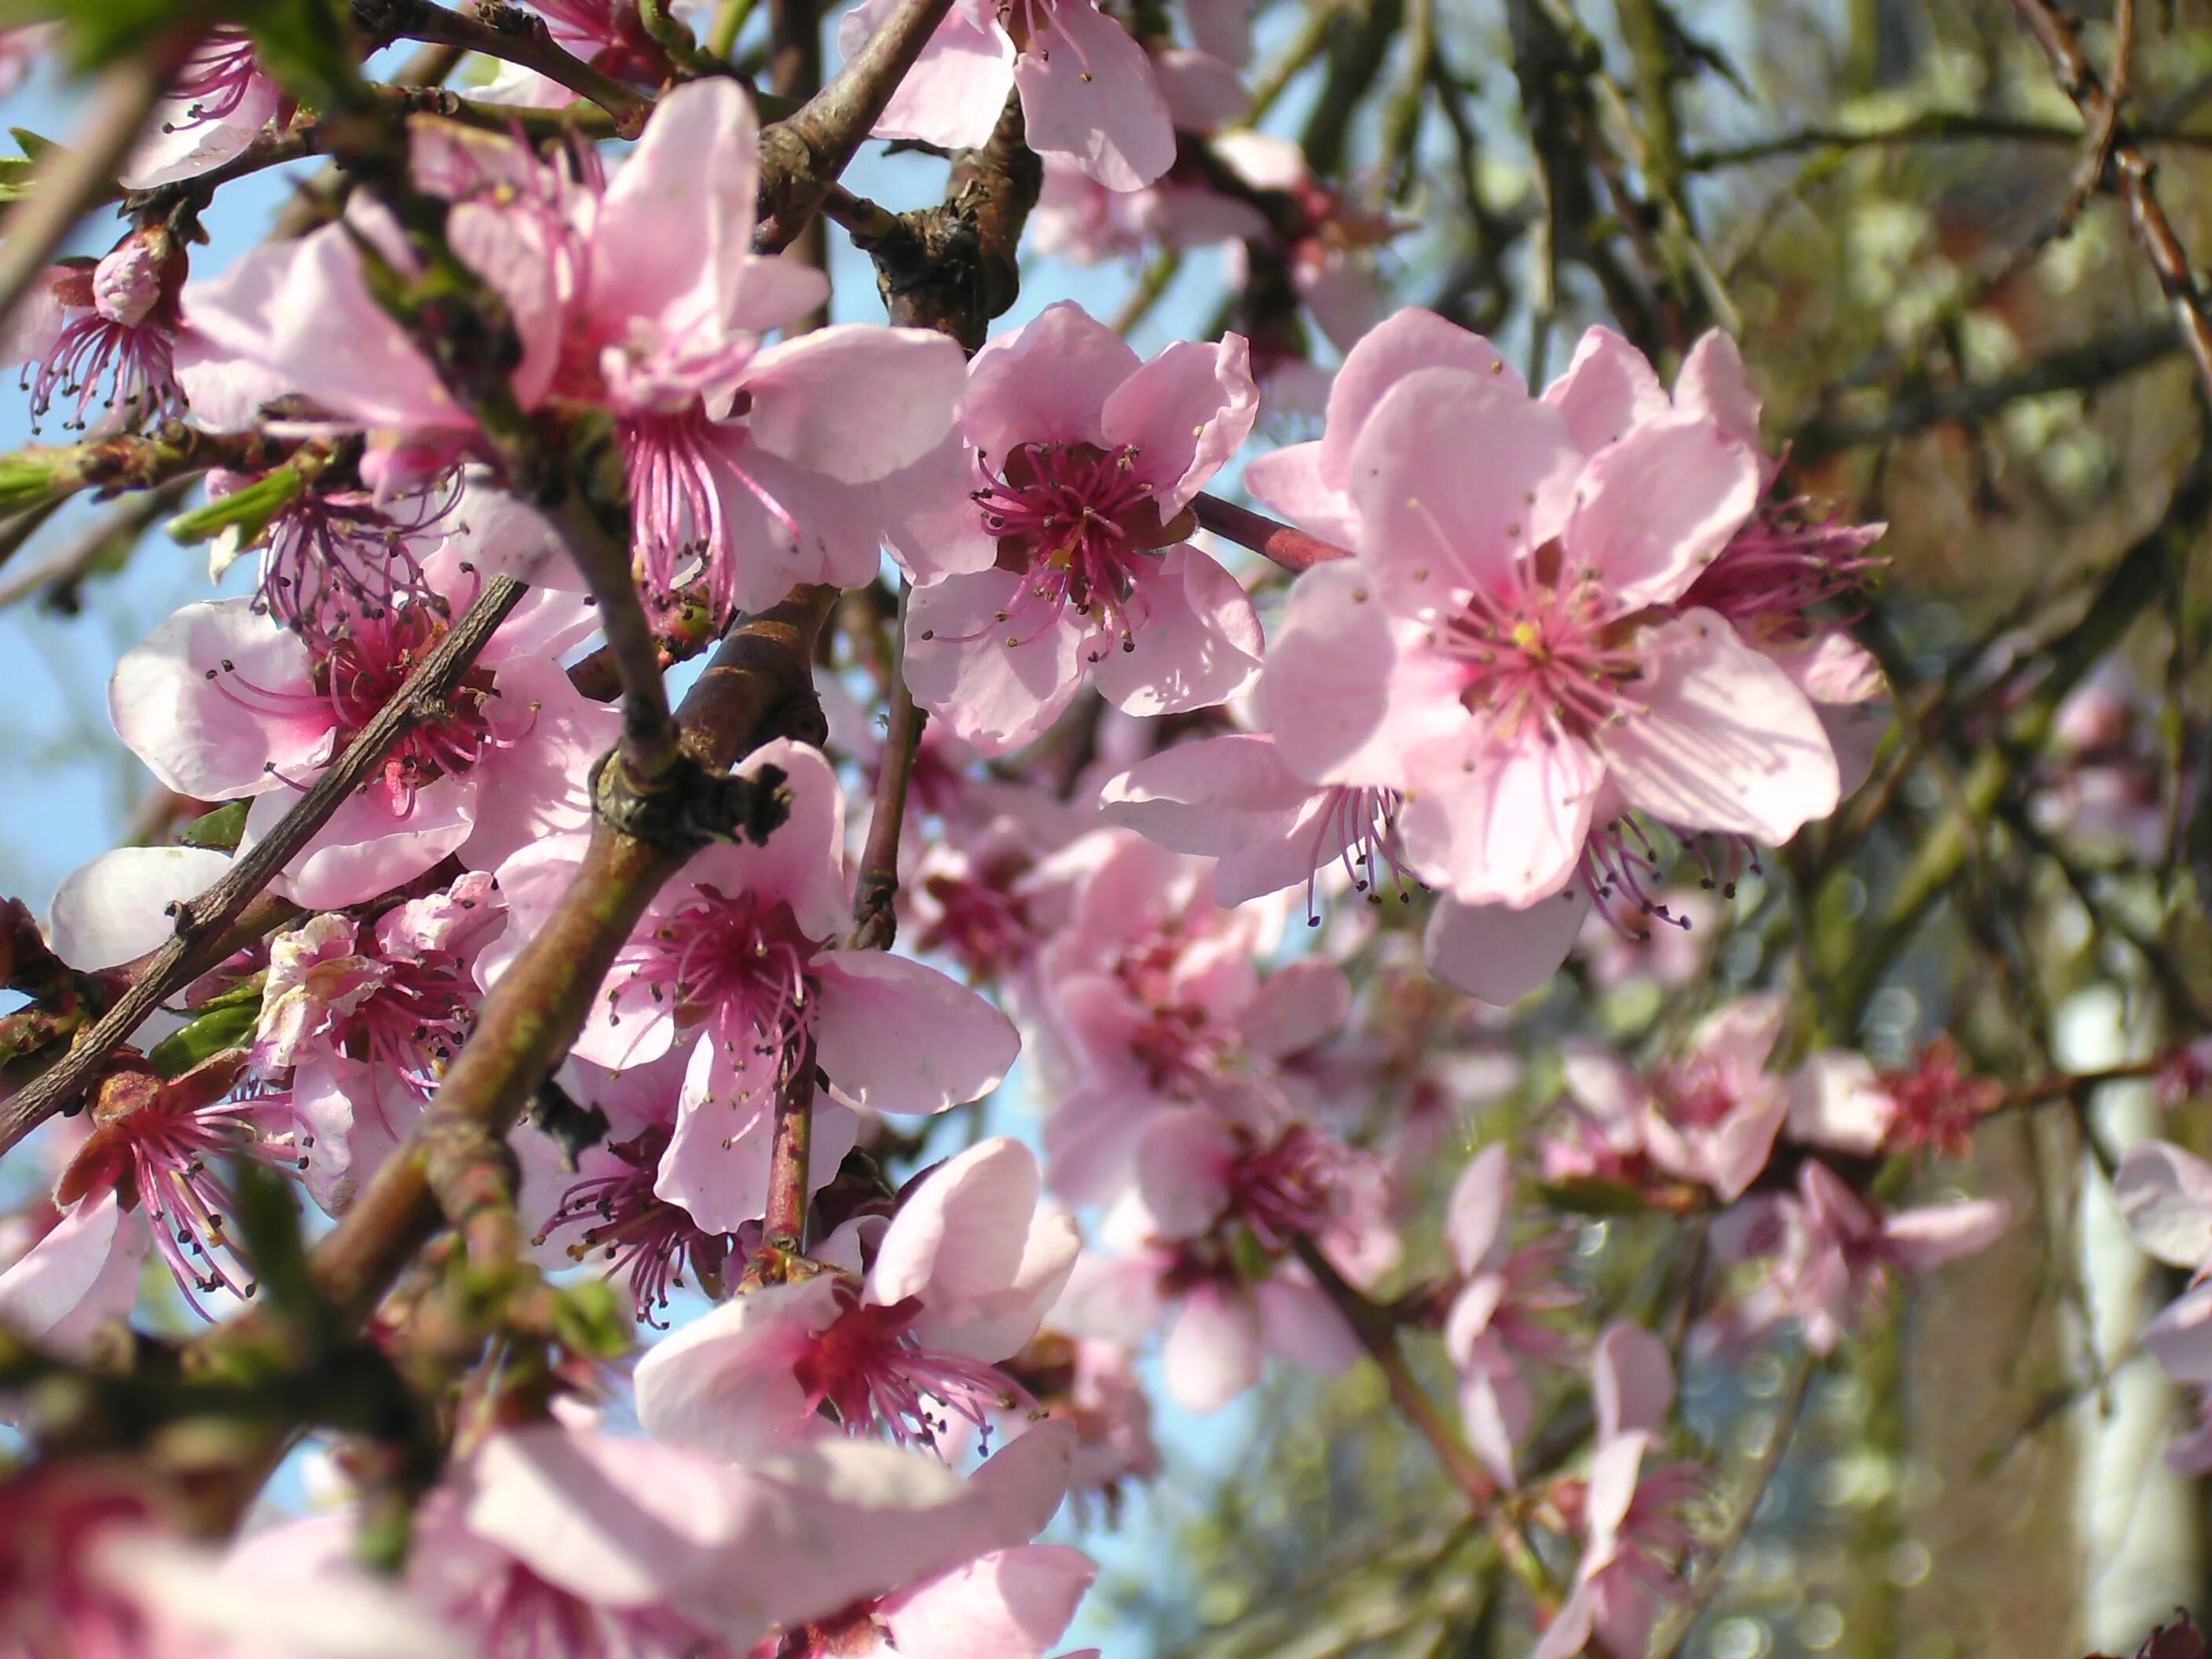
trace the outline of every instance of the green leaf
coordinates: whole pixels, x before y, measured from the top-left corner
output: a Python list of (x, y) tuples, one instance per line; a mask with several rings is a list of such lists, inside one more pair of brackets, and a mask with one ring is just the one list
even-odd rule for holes
[(556, 1339), (572, 1352), (601, 1360), (615, 1360), (628, 1353), (633, 1345), (634, 1319), (612, 1284), (601, 1278), (558, 1288), (554, 1306), (554, 1328)]
[(1596, 1215), (1624, 1215), (1645, 1213), (1652, 1207), (1635, 1188), (1605, 1180), (1579, 1177), (1541, 1184), (1540, 1190), (1546, 1204), (1577, 1213)]
[(234, 854), (242, 836), (251, 801), (240, 799), (193, 820), (179, 833), (179, 839), (184, 845)]
[(10, 127), (9, 131), (27, 159), (34, 163), (45, 161), (51, 155), (66, 154), (64, 147), (30, 130), (19, 127)]
[(163, 1079), (173, 1079), (215, 1055), (245, 1046), (258, 1028), (261, 996), (257, 987), (246, 1001), (221, 999), (230, 1006), (208, 1008), (191, 1022), (156, 1045), (149, 1052), (148, 1060)]
[(296, 465), (288, 464), (248, 485), (172, 519), (165, 527), (169, 538), (182, 545), (207, 540), (226, 531), (237, 531), (240, 546), (257, 542), (276, 516), (305, 492), (307, 481)]
[(0, 456), (0, 514), (13, 514), (37, 507), (51, 498), (76, 489), (80, 482), (80, 453), (74, 448), (34, 447)]

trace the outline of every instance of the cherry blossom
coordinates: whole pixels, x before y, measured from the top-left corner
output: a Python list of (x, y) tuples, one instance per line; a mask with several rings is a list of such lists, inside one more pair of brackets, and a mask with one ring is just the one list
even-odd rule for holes
[[(750, 779), (778, 774), (790, 788), (789, 817), (762, 843), (716, 844), (662, 890), (615, 962), (574, 1049), (578, 1056), (615, 1070), (650, 1063), (696, 1035), (684, 1078), (681, 1109), (654, 1191), (684, 1206), (704, 1231), (721, 1233), (763, 1215), (768, 1188), (769, 1128), (775, 1095), (801, 1063), (821, 1067), (835, 1100), (860, 1112), (931, 1115), (982, 1096), (1001, 1081), (1020, 1045), (1012, 1024), (981, 999), (934, 969), (902, 957), (836, 946), (851, 918), (851, 882), (843, 863), (842, 793), (821, 752), (785, 738), (757, 749), (738, 770)], [(582, 859), (580, 836), (540, 840), (511, 857), (497, 872), (514, 925), (479, 969), (489, 985), (553, 908)], [(831, 1109), (817, 1117), (813, 1168), (825, 1178), (854, 1141), (854, 1117)]]
[(945, 574), (915, 590), (906, 627), (908, 673), (916, 700), (987, 755), (1007, 752), (1042, 732), (1091, 678), (1114, 705), (1133, 714), (1166, 714), (1218, 702), (1240, 692), (1256, 673), (1261, 636), (1249, 598), (1219, 564), (1189, 544), (1188, 503), (1245, 440), (1258, 407), (1242, 340), (1233, 336), (1216, 346), (1177, 343), (1147, 363), (1078, 307), (1064, 302), (976, 354), (957, 421), (966, 495), (908, 517), (895, 541), (922, 550)]
[(1017, 1141), (994, 1137), (939, 1166), (908, 1193), (862, 1269), (860, 1230), (843, 1230), (817, 1251), (817, 1260), (841, 1261), (832, 1272), (751, 1291), (688, 1325), (651, 1350), (638, 1366), (639, 1415), (650, 1433), (675, 1442), (740, 1455), (793, 1440), (819, 1424), (817, 1411), (827, 1404), (849, 1434), (879, 1429), (902, 1443), (937, 1444), (954, 1416), (987, 1431), (994, 1415), (1020, 1402), (1019, 1391), (994, 1363), (1017, 1352), (1034, 1334), (1074, 1264), (1079, 1240), (1065, 1212), (1042, 1200), (1036, 1158)]
[(157, 227), (133, 232), (99, 261), (58, 265), (37, 284), (0, 337), (0, 362), (22, 364), (34, 429), (51, 413), (57, 398), (76, 403), (64, 423), (73, 430), (128, 428), (183, 414), (186, 402), (176, 366), (180, 294), (188, 266), (184, 250), (167, 229)]

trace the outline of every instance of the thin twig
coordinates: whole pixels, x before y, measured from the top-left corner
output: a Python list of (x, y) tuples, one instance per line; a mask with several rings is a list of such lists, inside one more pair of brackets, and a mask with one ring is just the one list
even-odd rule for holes
[(902, 589), (896, 647), (891, 654), (887, 696), (888, 722), (876, 779), (869, 830), (855, 888), (852, 948), (889, 950), (896, 939), (895, 901), (899, 887), (899, 851), (913, 773), (925, 718), (907, 686), (902, 664), (907, 592)]
[(763, 1250), (770, 1258), (798, 1255), (805, 1249), (805, 1213), (809, 1203), (812, 1105), (817, 1085), (815, 1048), (811, 1032), (802, 1039), (788, 1074), (780, 1080), (774, 1107), (769, 1156), (769, 1178), (763, 1224)]
[(619, 136), (634, 138), (641, 131), (653, 107), (653, 100), (572, 54), (554, 40), (542, 17), (512, 6), (498, 9), (496, 23), (421, 0), (359, 0), (356, 9), (374, 34), (381, 40), (406, 39), (460, 49), (508, 62), (535, 72), (598, 106), (613, 119)]
[(135, 544), (156, 521), (179, 507), (197, 483), (195, 476), (175, 477), (150, 490), (131, 495), (82, 532), (64, 552), (0, 584), (0, 611), (43, 592), (49, 605), (75, 611), (74, 595), (82, 583), (112, 556), (119, 543)]
[(200, 897), (176, 908), (175, 935), (160, 949), (132, 988), (79, 1039), (64, 1059), (37, 1082), (0, 1105), (0, 1153), (3, 1153), (45, 1119), (68, 1108), (148, 1016), (222, 959), (231, 928), (262, 890), (308, 842), (341, 805), (372, 775), (404, 732), (440, 714), (445, 702), (526, 590), (510, 579), (500, 576), (487, 583), (477, 599), (380, 711), (269, 832), (237, 859), (224, 877)]
[(2124, 209), (2130, 231), (2152, 268), (2209, 396), (2212, 394), (2212, 320), (2187, 253), (2169, 222), (2153, 187), (2154, 165), (2119, 118), (2118, 99), (2099, 77), (2081, 46), (2074, 25), (2044, 0), (2012, 0), (2012, 8), (2043, 49), (2060, 87), (2075, 104), (2092, 134), (2111, 131), (2110, 163), (2102, 179), (2117, 193)]
[(1210, 495), (1200, 494), (1191, 504), (1200, 526), (1261, 556), (1296, 574), (1322, 563), (1352, 556), (1346, 550)]

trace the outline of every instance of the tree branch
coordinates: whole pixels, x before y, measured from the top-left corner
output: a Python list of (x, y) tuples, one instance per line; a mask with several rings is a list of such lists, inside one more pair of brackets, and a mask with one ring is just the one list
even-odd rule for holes
[(431, 45), (450, 46), (508, 62), (537, 73), (598, 106), (612, 118), (618, 137), (636, 137), (653, 108), (653, 100), (568, 52), (553, 40), (542, 17), (501, 0), (489, 0), (475, 14), (449, 10), (428, 0), (355, 0), (355, 12), (363, 28), (377, 41), (411, 39)]
[(1353, 556), (1346, 550), (1210, 495), (1200, 494), (1191, 504), (1200, 526), (1250, 551), (1257, 552), (1295, 575), (1323, 562)]

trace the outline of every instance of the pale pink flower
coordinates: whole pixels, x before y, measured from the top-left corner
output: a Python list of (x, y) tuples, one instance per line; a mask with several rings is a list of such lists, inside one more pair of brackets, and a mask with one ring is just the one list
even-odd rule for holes
[[(1300, 486), (1325, 494), (1334, 465), (1356, 520), (1356, 561), (1321, 565), (1301, 576), (1272, 646), (1261, 695), (1284, 760), (1309, 781), (1398, 790), (1406, 797), (1396, 825), (1412, 868), (1463, 902), (1528, 908), (1575, 880), (1603, 893), (1607, 845), (1629, 808), (1677, 830), (1780, 841), (1836, 803), (1837, 763), (1816, 715), (1793, 684), (1711, 611), (1667, 612), (1755, 507), (1760, 476), (1756, 453), (1704, 416), (1674, 414), (1642, 422), (1591, 454), (1577, 446), (1566, 415), (1522, 395), (1490, 347), (1432, 317), (1403, 313), (1362, 341), (1332, 392), (1330, 423)], [(1405, 369), (1407, 352), (1419, 349), (1467, 366)]]
[(158, 227), (133, 232), (99, 261), (58, 264), (33, 285), (0, 338), (0, 362), (23, 364), (33, 432), (51, 412), (56, 398), (75, 402), (63, 425), (75, 431), (127, 429), (185, 414), (186, 399), (179, 380), (176, 355), (181, 320), (179, 301), (188, 264), (183, 249), (167, 230)]
[(204, 1316), (212, 1317), (199, 1298), (220, 1291), (243, 1298), (254, 1289), (251, 1266), (239, 1254), (227, 1231), (236, 1204), (228, 1171), (231, 1159), (249, 1158), (272, 1165), (297, 1164), (291, 1114), (283, 1099), (232, 1096), (241, 1060), (222, 1054), (166, 1082), (143, 1059), (112, 1062), (88, 1111), (92, 1129), (60, 1172), (52, 1195), (62, 1218), (0, 1277), (0, 1312), (21, 1329), (46, 1332), (58, 1341), (80, 1346), (100, 1322), (126, 1316), (136, 1301), (137, 1267), (151, 1249), (173, 1277), (186, 1304)]
[(1170, 1395), (1183, 1408), (1200, 1413), (1219, 1410), (1259, 1382), (1269, 1357), (1280, 1358), (1325, 1374), (1340, 1374), (1361, 1352), (1355, 1334), (1324, 1294), (1295, 1263), (1279, 1264), (1266, 1279), (1249, 1279), (1206, 1242), (1176, 1246), (1154, 1241), (1141, 1205), (1125, 1202), (1109, 1215), (1106, 1231), (1113, 1255), (1086, 1253), (1077, 1261), (1063, 1297), (1049, 1315), (1054, 1327), (1076, 1336), (1134, 1346), (1164, 1328), (1160, 1358)]
[[(655, 1187), (678, 1120), (680, 1096), (691, 1049), (678, 1046), (659, 1060), (614, 1072), (572, 1056), (564, 1065), (556, 1085), (580, 1112), (599, 1112), (607, 1122), (603, 1138), (569, 1162), (553, 1137), (531, 1126), (519, 1127), (510, 1138), (523, 1170), (517, 1212), (536, 1225), (532, 1252), (541, 1266), (599, 1265), (604, 1277), (627, 1281), (636, 1321), (663, 1329), (672, 1292), (692, 1286), (717, 1297), (726, 1285), (726, 1269), (744, 1260), (740, 1236), (755, 1229), (702, 1229), (685, 1207), (660, 1195)], [(828, 1148), (839, 1139), (844, 1109), (825, 1102), (817, 1106)], [(837, 1161), (817, 1157), (810, 1160), (810, 1186), (817, 1189), (836, 1177)]]
[(1755, 1320), (1796, 1316), (1807, 1346), (1815, 1354), (1826, 1355), (1887, 1291), (1893, 1270), (1921, 1273), (1980, 1250), (1999, 1236), (2008, 1223), (2009, 1208), (2002, 1200), (1968, 1200), (1884, 1213), (1854, 1191), (1824, 1163), (1808, 1158), (1799, 1167), (1796, 1190), (1724, 1219), (1733, 1224), (1715, 1241), (1724, 1258), (1759, 1254), (1774, 1255), (1770, 1279), (1751, 1300)]
[(974, 360), (955, 434), (968, 482), (933, 509), (912, 514), (894, 538), (945, 574), (913, 592), (906, 629), (908, 675), (917, 700), (988, 755), (1003, 753), (1042, 733), (1092, 678), (1111, 703), (1134, 715), (1172, 713), (1218, 702), (1240, 692), (1256, 674), (1261, 635), (1249, 598), (1225, 569), (1187, 542), (1189, 502), (1243, 442), (1258, 407), (1241, 337), (1213, 345), (1180, 342), (1144, 364), (1119, 337), (1070, 302), (1060, 302), (1013, 334), (992, 342)]
[(1789, 1103), (1785, 1132), (1791, 1140), (1863, 1158), (1882, 1152), (1899, 1115), (1899, 1105), (1864, 1055), (1851, 1051), (1822, 1051), (1808, 1056), (1787, 1079)]
[(1160, 249), (1185, 250), (1267, 234), (1268, 221), (1253, 204), (1220, 193), (1177, 168), (1141, 190), (1116, 190), (1102, 184), (1073, 161), (1055, 153), (1042, 156), (1043, 177), (1038, 203), (1030, 222), (1030, 243), (1038, 252), (1085, 264), (1138, 258)]
[[(897, 88), (872, 131), (880, 138), (907, 138), (955, 149), (986, 143), (1011, 93), (1019, 93), (1028, 144), (1040, 154), (1061, 154), (1109, 189), (1136, 190), (1158, 178), (1175, 161), (1176, 138), (1170, 110), (1146, 50), (1091, 0), (1024, 0), (1007, 7), (989, 0), (958, 0)], [(849, 59), (893, 10), (892, 0), (864, 0), (840, 22), (838, 48)]]
[[(734, 1659), (774, 1626), (800, 1624), (1006, 1546), (1019, 1522), (981, 1481), (964, 1481), (935, 1461), (886, 1447), (830, 1442), (734, 1465), (672, 1447), (582, 1428), (542, 1423), (495, 1432), (422, 1508), (404, 1583), (410, 1595), (484, 1653), (672, 1653)], [(343, 1556), (349, 1548), (350, 1517), (340, 1514), (295, 1523), (247, 1538), (233, 1554), (235, 1571), (276, 1580)]]
[[(763, 1214), (768, 1190), (769, 1130), (776, 1092), (806, 1054), (829, 1079), (830, 1101), (817, 1111), (812, 1159), (817, 1171), (831, 1172), (854, 1142), (855, 1120), (830, 1103), (870, 1113), (933, 1114), (981, 1097), (1001, 1081), (1020, 1048), (1012, 1024), (979, 996), (934, 969), (901, 957), (836, 945), (851, 923), (851, 878), (845, 866), (842, 789), (820, 751), (783, 739), (756, 750), (738, 770), (748, 778), (778, 773), (790, 789), (789, 817), (761, 843), (717, 844), (690, 860), (678, 878), (665, 885), (615, 960), (574, 1049), (580, 1057), (617, 1070), (654, 1061), (696, 1035), (672, 1138), (659, 1166), (657, 1194), (686, 1207), (703, 1231), (723, 1233)], [(562, 897), (582, 857), (583, 836), (544, 839), (522, 849), (498, 872), (514, 926), (478, 968), (489, 985)]]
[(1534, 1659), (1572, 1659), (1595, 1637), (1607, 1654), (1642, 1655), (1662, 1608), (1683, 1592), (1679, 1564), (1691, 1540), (1680, 1511), (1700, 1486), (1696, 1466), (1657, 1462), (1675, 1391), (1672, 1366), (1664, 1344), (1648, 1330), (1615, 1322), (1601, 1337), (1593, 1357), (1592, 1380), (1598, 1426), (1586, 1486), (1582, 1488), (1579, 1520), (1585, 1543), (1570, 1595), (1534, 1649)]
[(1468, 1440), (1492, 1474), (1505, 1486), (1515, 1483), (1514, 1449), (1533, 1422), (1533, 1399), (1522, 1370), (1525, 1359), (1557, 1357), (1565, 1346), (1565, 1339), (1545, 1322), (1545, 1316), (1577, 1303), (1577, 1296), (1555, 1279), (1563, 1250), (1556, 1242), (1514, 1248), (1510, 1234), (1513, 1185), (1509, 1148), (1501, 1144), (1485, 1148), (1463, 1171), (1446, 1203), (1445, 1237), (1462, 1281), (1445, 1317), (1445, 1344), (1461, 1373), (1459, 1404)]
[(251, 38), (243, 28), (224, 26), (212, 30), (172, 82), (167, 96), (155, 106), (155, 118), (120, 171), (119, 182), (129, 191), (144, 191), (200, 175), (241, 155), (273, 119), (288, 119), (292, 106), (276, 83), (259, 65)]
[(367, 927), (349, 915), (325, 912), (273, 939), (252, 1060), (265, 1078), (289, 1071), (288, 1097), (303, 1133), (304, 1184), (325, 1210), (339, 1214), (403, 1139), (470, 1030), (480, 994), (471, 975), (476, 956), (505, 925), (504, 910), (489, 875), (470, 872), (444, 890), (403, 902)]
[(849, 1224), (816, 1253), (842, 1266), (803, 1279), (753, 1290), (678, 1330), (645, 1355), (636, 1371), (640, 1420), (654, 1436), (741, 1457), (823, 1430), (818, 1411), (826, 1404), (848, 1434), (881, 1430), (900, 1443), (936, 1445), (956, 1416), (982, 1431), (1023, 1395), (996, 1364), (1027, 1344), (1066, 1282), (1080, 1244), (1072, 1220), (1042, 1196), (1035, 1156), (1002, 1136), (984, 1141), (934, 1169), (904, 1197), (862, 1273), (858, 1257), (867, 1224)]
[(2137, 1143), (2124, 1154), (2114, 1179), (2114, 1196), (2136, 1244), (2159, 1261), (2190, 1271), (2192, 1285), (2212, 1275), (2212, 1164), (2169, 1143), (2154, 1140)]
[(30, 76), (52, 45), (52, 30), (50, 25), (36, 24), (0, 29), (0, 97), (5, 97), (20, 88)]
[[(596, 614), (576, 596), (534, 589), (493, 637), (438, 720), (416, 725), (392, 750), (368, 787), (348, 797), (275, 885), (307, 908), (333, 908), (371, 898), (425, 872), (450, 854), (480, 870), (540, 837), (589, 823), (586, 772), (615, 739), (619, 714), (576, 692), (553, 656), (592, 632)], [(426, 570), (440, 604), (414, 604), (359, 620), (319, 653), (242, 599), (195, 603), (179, 611), (119, 661), (110, 686), (110, 712), (118, 734), (162, 782), (183, 794), (210, 801), (253, 797), (242, 848), (264, 836), (333, 757), (375, 716), (472, 599), (483, 580), (459, 541), (448, 541)]]

